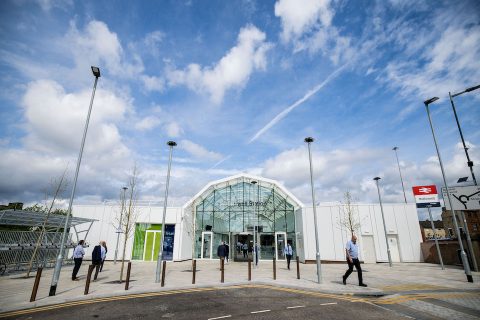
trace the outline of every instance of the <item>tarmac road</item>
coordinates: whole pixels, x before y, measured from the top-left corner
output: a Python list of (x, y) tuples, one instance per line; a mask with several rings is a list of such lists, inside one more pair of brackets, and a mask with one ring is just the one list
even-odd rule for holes
[(408, 318), (399, 314), (368, 302), (364, 299), (348, 296), (325, 294), (293, 289), (243, 285), (220, 288), (201, 288), (171, 291), (156, 293), (114, 297), (74, 302), (21, 311), (12, 314), (6, 319), (46, 319), (50, 320), (61, 319), (143, 319), (202, 319), (206, 320), (229, 319), (300, 319), (304, 320), (311, 319), (384, 319), (395, 320)]

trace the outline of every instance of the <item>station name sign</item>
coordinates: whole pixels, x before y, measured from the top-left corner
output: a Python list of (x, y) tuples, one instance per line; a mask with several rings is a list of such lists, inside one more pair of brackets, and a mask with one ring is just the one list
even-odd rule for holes
[(415, 186), (412, 188), (416, 203), (417, 208), (439, 207), (441, 206), (438, 198), (438, 194), (437, 189), (435, 185), (428, 185), (426, 186)]
[(234, 206), (236, 206), (243, 207), (241, 206), (250, 207), (262, 207), (266, 205), (266, 202), (256, 201), (245, 201), (241, 202), (236, 202), (235, 201)]

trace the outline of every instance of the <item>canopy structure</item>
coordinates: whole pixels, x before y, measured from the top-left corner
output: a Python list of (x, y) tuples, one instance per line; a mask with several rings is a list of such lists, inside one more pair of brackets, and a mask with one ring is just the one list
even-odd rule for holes
[[(37, 227), (41, 227), (45, 222), (45, 229), (52, 231), (58, 229), (63, 228), (65, 224), (65, 220), (66, 216), (52, 214), (47, 218), (47, 213), (22, 210), (4, 210), (0, 212), (0, 225), (7, 226), (21, 226), (34, 228)], [(77, 237), (77, 241), (80, 239), (79, 233), (85, 233), (83, 240), (87, 237), (89, 231), (93, 223), (99, 220), (87, 218), (70, 217), (69, 221), (69, 225), (73, 230)], [(88, 224), (88, 227), (84, 230), (77, 230), (77, 226), (83, 224)]]

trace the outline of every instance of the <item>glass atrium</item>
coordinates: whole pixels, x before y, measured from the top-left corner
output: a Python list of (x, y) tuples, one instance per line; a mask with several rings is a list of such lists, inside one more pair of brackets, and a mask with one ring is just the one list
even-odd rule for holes
[(217, 258), (217, 248), (223, 240), (229, 245), (230, 257), (236, 261), (245, 261), (252, 258), (252, 250), (256, 242), (259, 248), (259, 259), (285, 259), (283, 252), (286, 243), (290, 242), (295, 251), (295, 214), (296, 205), (281, 188), (272, 183), (245, 178), (241, 178), (211, 187), (193, 204), (195, 215), (195, 237), (194, 258), (207, 259)]

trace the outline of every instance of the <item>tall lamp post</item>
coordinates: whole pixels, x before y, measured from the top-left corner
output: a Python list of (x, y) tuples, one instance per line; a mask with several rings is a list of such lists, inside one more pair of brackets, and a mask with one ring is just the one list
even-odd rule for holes
[(425, 101), (424, 102), (429, 122), (439, 162), (442, 174), (442, 176), (447, 195), (448, 203), (450, 204), (453, 220), (454, 225), (458, 240), (461, 252), (461, 256), (462, 262), (467, 279), (468, 282), (473, 282), (473, 279), (468, 261), (463, 245), (460, 232), (457, 221), (455, 211), (452, 204), (450, 192), (448, 186), (445, 175), (444, 169), (439, 150), (431, 118), (429, 110), (429, 105), (439, 99), (438, 97), (434, 97)]
[(168, 141), (167, 144), (169, 147), (169, 158), (167, 174), (165, 193), (162, 222), (161, 237), (160, 249), (157, 260), (156, 273), (156, 283), (159, 283), (161, 280), (161, 272), (163, 256), (164, 237), (165, 227), (165, 221), (167, 205), (170, 175), (172, 158), (173, 147), (177, 145), (175, 141)]
[(395, 152), (398, 167), (401, 183), (404, 196), (404, 200), (406, 204), (407, 202), (406, 195), (404, 186), (403, 179), (399, 162), (397, 151), (399, 148), (395, 146), (392, 150)]
[(386, 224), (384, 214), (383, 208), (380, 191), (379, 184), (380, 177), (376, 177), (372, 180), (375, 180), (378, 194), (380, 207), (381, 211), (382, 218), (385, 236), (385, 239), (387, 248), (387, 252), (388, 256), (389, 266), (392, 267), (392, 262), (390, 249), (388, 241)]
[(70, 198), (62, 236), (61, 244), (59, 249), (59, 253), (57, 258), (53, 275), (51, 285), (49, 292), (49, 296), (53, 296), (55, 295), (58, 282), (63, 261), (63, 257), (65, 250), (65, 246), (67, 238), (70, 219), (72, 208), (80, 166), (89, 123), (91, 113), (98, 79), (101, 75), (100, 74), (100, 70), (98, 67), (90, 66), (95, 79), (92, 93), (88, 112), (85, 125), (84, 130), (83, 136), (77, 161), (76, 169)]
[(122, 187), (123, 191), (123, 195), (122, 200), (120, 217), (118, 227), (116, 232), (117, 234), (116, 246), (114, 258), (114, 264), (118, 263), (117, 262), (118, 249), (120, 234), (123, 233), (121, 226), (122, 226), (123, 213), (124, 209), (125, 199), (126, 190), (129, 188), (125, 187)]
[(322, 283), (321, 270), (321, 265), (319, 245), (318, 230), (317, 218), (316, 205), (314, 188), (313, 171), (311, 152), (310, 144), (315, 141), (312, 137), (308, 137), (303, 140), (307, 143), (308, 149), (309, 158), (310, 174), (311, 189), (312, 197), (312, 201), (314, 217), (315, 238), (316, 250), (317, 277), (317, 281), (319, 284)]
[[(257, 240), (258, 242), (257, 236), (258, 220), (258, 218), (256, 212), (256, 205), (258, 201), (258, 197), (256, 201), (255, 200), (254, 210), (254, 216), (253, 245), (253, 255), (254, 267), (257, 268), (258, 253), (257, 248)], [(253, 180), (255, 181), (251, 181), (251, 184), (255, 187), (257, 183), (257, 181)], [(255, 189), (254, 192), (255, 194)], [(255, 195), (254, 198), (255, 199)]]
[(480, 88), (480, 85), (476, 85), (478, 86), (471, 87), (464, 90), (464, 91), (452, 94), (449, 91), (449, 96), (452, 107), (457, 125), (461, 139), (466, 156), (467, 160), (467, 165), (470, 169), (471, 175), (475, 185), (478, 185), (474, 174), (473, 167), (473, 162), (470, 158), (468, 152), (468, 147), (466, 146), (464, 138), (459, 121), (456, 111), (455, 104), (454, 106), (453, 98), (462, 94), (473, 91)]
[[(478, 185), (474, 173), (473, 166), (473, 162), (470, 158), (468, 152), (468, 148), (466, 145), (457, 114), (455, 106), (453, 100), (453, 98), (462, 94), (473, 91), (480, 88), (480, 85), (476, 85), (478, 86), (471, 87), (464, 90), (464, 91), (452, 94), (449, 91), (449, 96), (452, 107), (457, 125), (463, 146), (466, 155), (467, 161), (467, 166), (469, 167), (474, 184), (476, 186)], [(468, 247), (473, 264), (474, 270), (478, 272), (478, 267), (476, 259), (474, 254), (473, 247), (469, 231), (464, 212), (460, 211), (461, 218), (464, 224), (464, 228), (466, 233)]]

